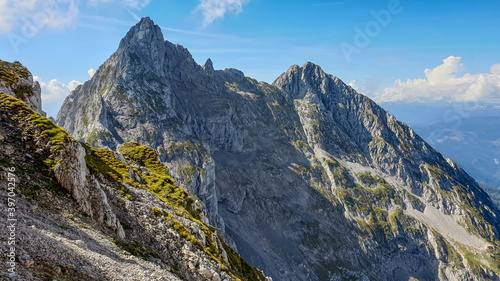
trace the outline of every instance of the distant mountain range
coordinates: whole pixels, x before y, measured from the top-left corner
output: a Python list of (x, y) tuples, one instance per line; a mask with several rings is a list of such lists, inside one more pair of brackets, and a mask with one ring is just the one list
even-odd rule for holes
[(419, 135), (444, 155), (454, 160), (479, 182), (488, 186), (500, 189), (500, 105), (481, 105), (459, 104), (436, 106), (399, 105), (385, 105), (386, 109), (412, 126)]

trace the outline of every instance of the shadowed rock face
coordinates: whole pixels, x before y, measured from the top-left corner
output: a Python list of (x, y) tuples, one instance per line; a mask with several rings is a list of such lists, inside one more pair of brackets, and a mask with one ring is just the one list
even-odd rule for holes
[[(71, 93), (58, 114), (57, 122), (76, 138), (94, 145), (115, 149), (120, 143), (134, 141), (154, 148), (174, 176), (176, 183), (191, 190), (205, 203), (213, 225), (225, 232), (226, 239), (249, 262), (277, 280), (337, 280), (341, 279), (398, 280), (413, 278), (428, 280), (498, 279), (498, 263), (493, 257), (499, 250), (493, 246), (498, 240), (498, 211), (473, 179), (452, 161), (443, 157), (406, 126), (369, 99), (312, 63), (292, 66), (271, 85), (247, 77), (236, 69), (214, 70), (211, 60), (199, 67), (185, 48), (163, 40), (160, 30), (149, 18), (144, 18), (128, 32), (117, 51), (100, 67), (92, 79)], [(439, 225), (439, 221), (446, 221), (446, 226)]]
[(17, 263), (9, 263), (9, 269), (0, 273), (0, 280), (39, 280), (42, 275), (44, 279), (76, 280), (267, 280), (262, 273), (249, 265), (233, 250), (227, 246), (218, 234), (218, 230), (209, 226), (207, 212), (198, 198), (175, 185), (165, 166), (159, 162), (157, 154), (151, 148), (134, 143), (123, 144), (118, 152), (90, 147), (75, 140), (50, 120), (33, 111), (19, 100), (0, 92), (0, 178), (2, 185), (0, 196), (7, 204), (0, 205), (0, 216), (11, 219), (1, 221), (7, 230), (0, 233), (2, 240), (14, 242), (2, 243), (1, 250), (16, 258)]

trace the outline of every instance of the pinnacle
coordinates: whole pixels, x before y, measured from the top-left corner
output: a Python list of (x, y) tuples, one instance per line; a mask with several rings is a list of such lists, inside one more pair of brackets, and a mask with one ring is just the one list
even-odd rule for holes
[(214, 70), (213, 63), (209, 57), (202, 67), (207, 73), (215, 71)]
[(154, 22), (148, 17), (144, 17), (134, 26), (130, 29), (125, 37), (121, 40), (120, 47), (127, 45), (132, 45), (136, 43), (153, 44), (151, 43), (163, 44), (164, 40), (163, 35), (159, 26), (154, 24)]

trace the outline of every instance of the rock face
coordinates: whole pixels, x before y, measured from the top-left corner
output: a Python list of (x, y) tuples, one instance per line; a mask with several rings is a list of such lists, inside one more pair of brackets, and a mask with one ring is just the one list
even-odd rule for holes
[(123, 143), (134, 141), (154, 148), (177, 182), (197, 195), (205, 204), (212, 224), (221, 229), (234, 248), (249, 262), (277, 280), (436, 280), (499, 280), (499, 213), (489, 198), (472, 178), (452, 161), (445, 158), (426, 143), (410, 128), (397, 120), (369, 99), (312, 63), (292, 66), (271, 85), (247, 77), (236, 69), (215, 70), (210, 59), (202, 66), (198, 65), (184, 47), (163, 40), (160, 30), (149, 18), (144, 18), (128, 32), (117, 50), (97, 71), (93, 78), (71, 93), (58, 113), (57, 123), (78, 139), (92, 145), (116, 149)]
[(1, 250), (18, 261), (0, 274), (2, 280), (139, 280), (266, 280), (262, 273), (249, 265), (221, 239), (216, 229), (208, 225), (207, 212), (200, 200), (175, 184), (153, 149), (134, 143), (123, 144), (118, 152), (90, 147), (75, 140), (50, 120), (34, 112), (18, 99), (0, 92), (0, 174), (1, 186), (0, 195), (7, 203), (0, 206), (0, 214), (16, 222), (2, 220), (0, 226), (10, 230), (1, 232), (2, 241), (15, 241), (11, 244), (2, 243)]
[(41, 96), (41, 89), (40, 85), (36, 80), (34, 83), (32, 74), (28, 70), (28, 69), (18, 62), (11, 63), (1, 60), (0, 61), (0, 91), (11, 96), (18, 98), (24, 102), (33, 110), (46, 117), (46, 113), (42, 111)]

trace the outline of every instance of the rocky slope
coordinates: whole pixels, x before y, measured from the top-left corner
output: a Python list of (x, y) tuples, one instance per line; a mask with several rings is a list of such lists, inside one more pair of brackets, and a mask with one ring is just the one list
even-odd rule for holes
[(164, 40), (160, 29), (148, 18), (144, 18), (128, 32), (117, 50), (97, 71), (93, 78), (71, 93), (58, 113), (57, 123), (78, 139), (92, 145), (117, 149), (124, 143), (137, 142), (154, 148), (177, 182), (198, 196), (207, 208), (211, 223), (221, 229), (230, 244), (249, 262), (277, 280), (499, 280), (499, 212), (478, 184), (451, 160), (445, 158), (426, 143), (410, 128), (397, 120), (372, 101), (312, 63), (292, 66), (271, 85), (247, 77), (236, 69), (215, 70), (210, 60), (200, 67), (186, 49)]
[(119, 152), (90, 147), (75, 140), (50, 120), (35, 112), (20, 100), (0, 92), (0, 167), (1, 197), (0, 214), (4, 218), (0, 224), (2, 241), (15, 241), (9, 244), (3, 242), (1, 247), (5, 261), (12, 259), (12, 263), (2, 269), (1, 280), (10, 280), (265, 280), (262, 273), (249, 265), (221, 239), (216, 228), (209, 225), (206, 209), (197, 197), (176, 185), (153, 149), (134, 143), (127, 143), (120, 146)]

